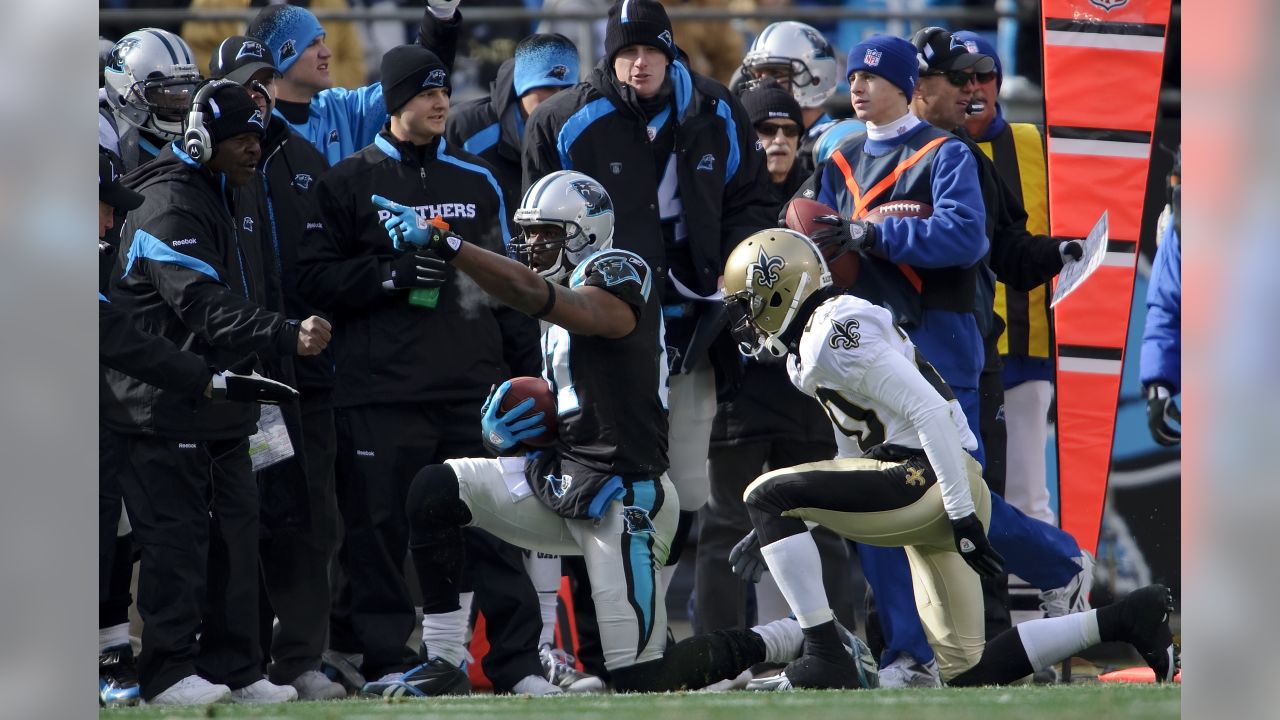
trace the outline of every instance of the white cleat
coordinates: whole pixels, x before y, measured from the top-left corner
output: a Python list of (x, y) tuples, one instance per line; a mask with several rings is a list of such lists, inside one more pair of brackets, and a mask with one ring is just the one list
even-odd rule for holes
[(220, 684), (214, 684), (197, 675), (190, 675), (167, 688), (151, 700), (143, 703), (152, 705), (193, 706), (206, 705), (229, 701), (232, 692), (228, 686)]
[(939, 688), (943, 686), (936, 660), (932, 660), (927, 664), (921, 664), (906, 653), (900, 653), (894, 661), (879, 671), (879, 688)]
[(239, 704), (276, 704), (298, 700), (298, 691), (292, 685), (275, 685), (265, 678), (263, 678), (247, 686), (231, 691), (231, 702)]
[(574, 658), (562, 649), (553, 647), (547, 643), (538, 648), (546, 680), (552, 685), (567, 693), (594, 693), (603, 692), (606, 686), (603, 680), (598, 677), (578, 670)]

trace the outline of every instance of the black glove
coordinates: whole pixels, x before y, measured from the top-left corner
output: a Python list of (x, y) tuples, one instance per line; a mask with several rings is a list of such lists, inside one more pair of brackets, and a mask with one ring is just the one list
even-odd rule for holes
[(1181, 437), (1180, 428), (1174, 428), (1171, 423), (1176, 423), (1180, 426), (1180, 410), (1174, 400), (1172, 388), (1164, 383), (1154, 383), (1146, 388), (1148, 426), (1154, 441), (1163, 446), (1171, 446), (1179, 444)]
[(861, 251), (870, 249), (876, 242), (877, 232), (875, 224), (862, 220), (850, 221), (839, 215), (824, 215), (813, 218), (813, 222), (828, 226), (831, 228), (817, 231), (809, 238), (821, 248), (832, 244), (837, 250), (827, 258), (829, 262), (849, 251)]
[(962, 558), (981, 577), (997, 577), (1003, 573), (1003, 557), (994, 550), (987, 537), (986, 532), (975, 513), (971, 513), (963, 518), (951, 520), (956, 547)]
[(210, 386), (210, 397), (215, 400), (233, 402), (254, 402), (264, 404), (277, 404), (298, 398), (298, 392), (288, 385), (264, 377), (252, 370), (258, 358), (252, 354), (224, 371), (213, 375)]
[(1083, 245), (1077, 240), (1068, 240), (1060, 243), (1058, 247), (1059, 253), (1064, 264), (1071, 261), (1079, 261), (1083, 255)]
[(447, 262), (426, 252), (408, 252), (401, 255), (391, 262), (391, 280), (394, 288), (438, 288), (444, 285), (447, 279)]
[(768, 568), (760, 550), (760, 541), (754, 528), (736, 544), (729, 555), (729, 561), (733, 572), (746, 582), (757, 583)]

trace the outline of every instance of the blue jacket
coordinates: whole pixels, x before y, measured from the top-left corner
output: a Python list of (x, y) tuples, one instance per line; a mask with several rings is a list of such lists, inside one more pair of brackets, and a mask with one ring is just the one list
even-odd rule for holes
[(1157, 382), (1165, 383), (1172, 387), (1175, 393), (1180, 392), (1181, 366), (1181, 259), (1180, 238), (1175, 229), (1173, 223), (1169, 223), (1155, 256), (1146, 298), (1147, 310), (1140, 361), (1140, 378), (1144, 387)]

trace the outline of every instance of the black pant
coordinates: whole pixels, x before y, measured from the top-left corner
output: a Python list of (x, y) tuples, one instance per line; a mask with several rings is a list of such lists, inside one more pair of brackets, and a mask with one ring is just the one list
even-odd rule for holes
[(149, 700), (182, 678), (195, 674), (236, 689), (260, 679), (261, 651), (258, 640), (258, 489), (251, 469), (247, 438), (213, 441), (192, 441), (144, 436), (127, 436), (127, 459), (119, 476), (136, 541), (142, 552), (136, 605), (144, 623), (141, 653), (138, 660), (142, 697)]
[[(746, 487), (768, 468), (775, 469), (832, 458), (835, 453), (834, 443), (778, 440), (711, 448), (710, 457), (710, 499), (701, 510), (695, 581), (696, 625), (699, 632), (745, 628), (750, 619), (746, 616), (746, 583), (733, 574), (727, 559), (732, 548), (753, 527), (742, 498)], [(855, 627), (852, 574), (845, 544), (841, 538), (824, 528), (815, 528), (813, 535), (822, 556), (824, 584), (837, 619), (851, 629)]]
[[(402, 671), (417, 662), (416, 654), (406, 647), (415, 622), (415, 607), (403, 570), (408, 550), (408, 523), (405, 509), (409, 485), (420, 468), (452, 458), (488, 456), (480, 441), (480, 400), (449, 403), (397, 404), (340, 408), (334, 413), (337, 436), (337, 493), (345, 534), (338, 556), (347, 579), (335, 604), (331, 624), (331, 645), (336, 651), (364, 653), (362, 672), (371, 681), (389, 672)], [(502, 550), (468, 532), (468, 568), (477, 592), (476, 605), (483, 611), (486, 607), (503, 608), (486, 614), (493, 660), (484, 664), (485, 672), (499, 689), (506, 689), (528, 674), (542, 674), (536, 647), (540, 616), (536, 594), (523, 569), (523, 561), (518, 549)]]
[(117, 537), (117, 533), (122, 507), (123, 494), (120, 485), (119, 475), (127, 461), (127, 438), (100, 426), (99, 445), (99, 628), (105, 628), (129, 622), (128, 610), (133, 601), (130, 592), (132, 569), (132, 543), (130, 535)]
[[(980, 376), (980, 414), (979, 423), (985, 458), (983, 477), (990, 491), (1004, 496), (1006, 479), (1007, 436), (1003, 407), (1004, 403), (1004, 391), (1001, 364), (997, 362), (989, 362)], [(1009, 607), (1008, 580), (1007, 574), (996, 578), (982, 578), (986, 638), (993, 638), (1012, 627)]]
[(263, 578), (271, 609), (278, 620), (271, 637), (268, 679), (277, 684), (288, 684), (305, 672), (319, 669), (321, 655), (326, 645), (330, 608), (329, 564), (337, 542), (338, 511), (334, 468), (336, 449), (333, 409), (326, 405), (314, 406), (302, 405), (302, 446), (304, 458), (309, 522), (302, 528), (277, 530), (264, 537), (260, 547)]

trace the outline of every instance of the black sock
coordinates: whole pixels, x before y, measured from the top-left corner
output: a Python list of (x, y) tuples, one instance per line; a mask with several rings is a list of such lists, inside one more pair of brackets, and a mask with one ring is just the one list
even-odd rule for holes
[(1019, 633), (1016, 628), (1005, 631), (986, 644), (982, 657), (976, 665), (946, 683), (950, 686), (973, 686), (1007, 684), (1031, 674), (1034, 670), (1023, 646)]
[(1125, 601), (1121, 601), (1096, 609), (1096, 615), (1101, 642), (1118, 641), (1126, 641), (1127, 638), (1123, 631), (1124, 625), (1122, 621), (1122, 608)]
[(839, 659), (849, 657), (836, 629), (834, 619), (825, 623), (809, 628), (802, 629), (805, 637), (803, 653), (829, 659)]
[(471, 519), (470, 511), (460, 499), (458, 479), (448, 464), (424, 467), (414, 478), (408, 495), (407, 510), (410, 526), (409, 546), (423, 595), (423, 611), (427, 614), (450, 612), (460, 609), (459, 596), (465, 558), (465, 548), (462, 529)]
[(686, 639), (669, 648), (661, 660), (612, 670), (613, 687), (620, 692), (667, 692), (685, 689), (698, 689), (720, 680), (733, 678), (753, 665), (764, 660), (766, 651), (764, 640), (754, 633), (742, 630), (720, 630)]

